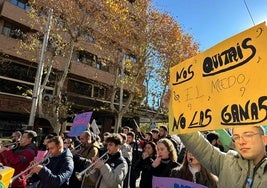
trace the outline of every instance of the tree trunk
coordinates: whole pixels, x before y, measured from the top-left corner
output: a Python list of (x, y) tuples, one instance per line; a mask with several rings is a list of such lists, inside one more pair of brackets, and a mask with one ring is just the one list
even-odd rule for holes
[(121, 126), (123, 115), (123, 113), (122, 112), (118, 112), (117, 115), (116, 117), (115, 115), (115, 121), (114, 132), (117, 133), (119, 132), (119, 129)]

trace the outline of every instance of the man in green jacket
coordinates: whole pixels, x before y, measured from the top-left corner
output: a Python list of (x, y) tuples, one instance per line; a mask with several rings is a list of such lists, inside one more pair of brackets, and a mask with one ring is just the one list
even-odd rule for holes
[(200, 132), (188, 134), (179, 135), (182, 141), (188, 150), (192, 152), (195, 157), (199, 160), (199, 162), (213, 173), (219, 177), (218, 185), (222, 188), (267, 188), (267, 159), (266, 155), (265, 146), (267, 143), (267, 136), (264, 135), (264, 131), (262, 127), (252, 126), (245, 126), (243, 127), (237, 127), (232, 129), (233, 136), (233, 140), (237, 151), (230, 150), (226, 153), (219, 151), (219, 149), (212, 146), (204, 137)]

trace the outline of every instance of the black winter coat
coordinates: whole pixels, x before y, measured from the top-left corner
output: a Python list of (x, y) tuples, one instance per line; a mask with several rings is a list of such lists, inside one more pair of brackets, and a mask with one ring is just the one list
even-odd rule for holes
[(174, 162), (169, 159), (162, 159), (160, 165), (155, 168), (152, 168), (152, 174), (153, 176), (162, 177), (170, 177), (172, 169), (179, 166), (178, 163)]
[(135, 170), (139, 172), (142, 171), (141, 176), (140, 183), (139, 187), (142, 188), (151, 188), (152, 186), (152, 171), (151, 173), (152, 165), (154, 159), (150, 157), (148, 157), (144, 159), (142, 158), (136, 163)]

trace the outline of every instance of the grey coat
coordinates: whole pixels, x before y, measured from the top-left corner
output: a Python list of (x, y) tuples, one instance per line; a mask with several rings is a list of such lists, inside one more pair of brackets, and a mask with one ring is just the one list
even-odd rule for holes
[(89, 175), (89, 176), (92, 181), (96, 181), (95, 187), (98, 188), (122, 188), (123, 186), (123, 182), (125, 178), (128, 171), (128, 165), (126, 161), (122, 156), (121, 152), (118, 152), (114, 155), (109, 155), (109, 159), (107, 161), (100, 169), (95, 171), (94, 173)]
[[(235, 151), (228, 151), (227, 153), (221, 152), (216, 148), (214, 147), (198, 132), (198, 133), (187, 134), (179, 135), (182, 141), (186, 147), (199, 161), (199, 162), (213, 173), (219, 177), (219, 181), (218, 184), (220, 188), (267, 188), (267, 158), (263, 159), (255, 169), (253, 161), (244, 159)], [(247, 181), (252, 181), (252, 185), (250, 187)], [(255, 171), (253, 174), (253, 170)]]

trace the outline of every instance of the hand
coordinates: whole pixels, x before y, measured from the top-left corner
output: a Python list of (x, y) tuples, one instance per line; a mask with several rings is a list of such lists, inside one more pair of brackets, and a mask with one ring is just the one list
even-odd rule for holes
[(148, 152), (145, 152), (145, 150), (142, 154), (142, 158), (145, 159), (149, 157), (149, 156)]
[(38, 163), (35, 161), (31, 161), (29, 166), (33, 166)]
[(38, 174), (43, 167), (42, 165), (38, 165), (34, 167), (30, 170), (30, 174), (34, 174), (34, 173)]
[(159, 167), (159, 165), (161, 162), (161, 156), (157, 156), (157, 157), (154, 161), (153, 160), (152, 167), (156, 168), (158, 165)]
[(99, 160), (99, 162), (98, 160), (94, 166), (95, 169), (99, 169), (103, 166), (105, 161), (103, 160)]
[(77, 150), (73, 150), (75, 149), (71, 150), (72, 155), (77, 155), (78, 154)]
[(96, 161), (99, 157), (97, 156), (92, 157), (92, 161), (91, 159), (92, 163)]

